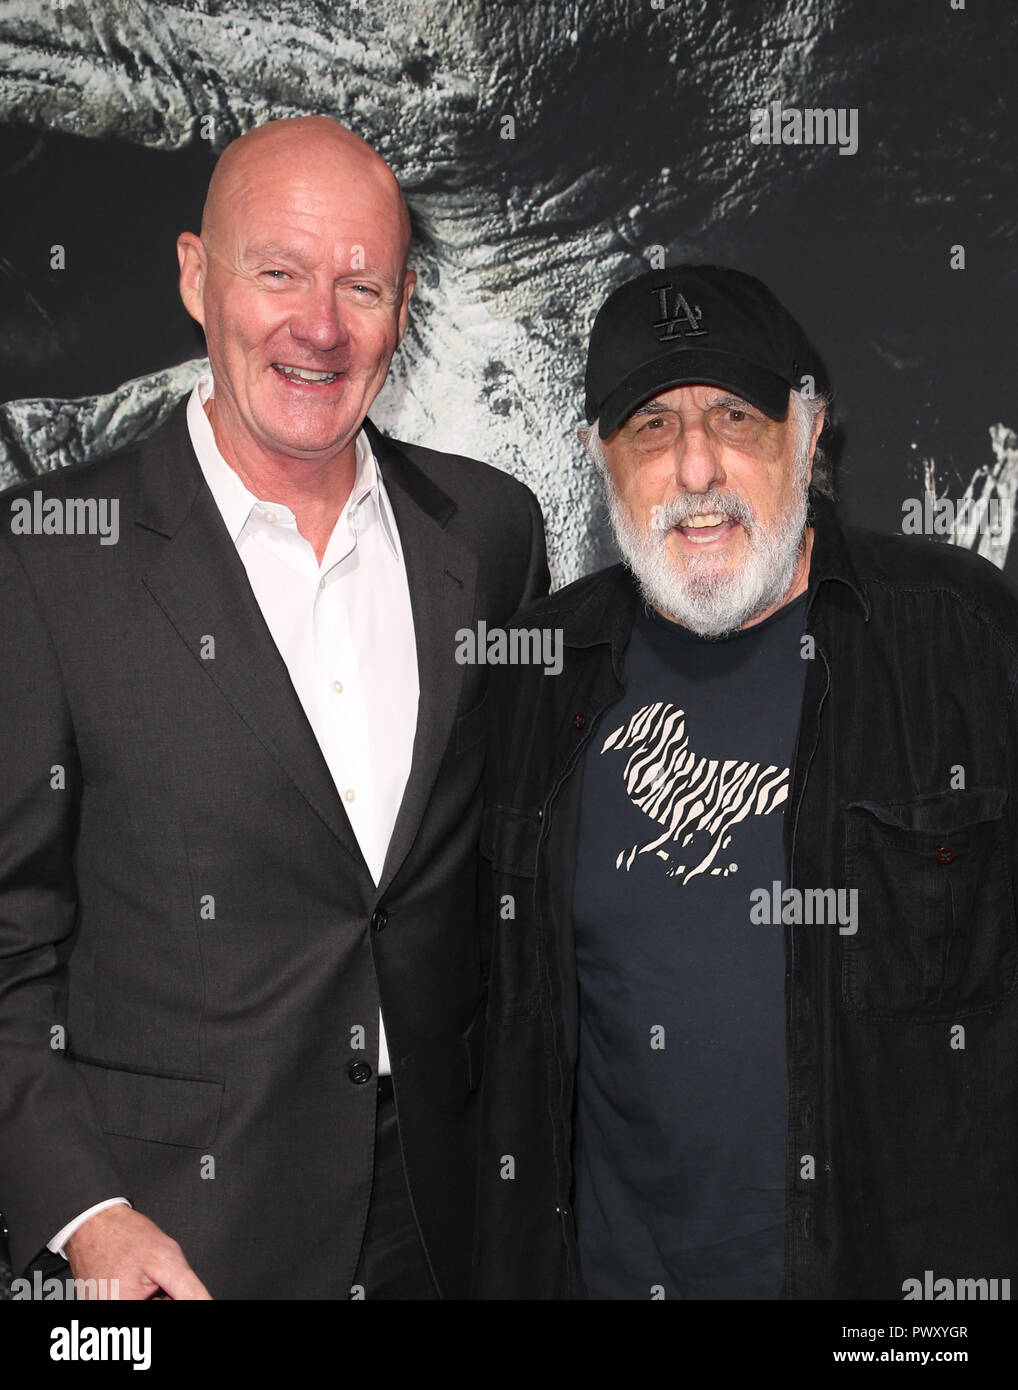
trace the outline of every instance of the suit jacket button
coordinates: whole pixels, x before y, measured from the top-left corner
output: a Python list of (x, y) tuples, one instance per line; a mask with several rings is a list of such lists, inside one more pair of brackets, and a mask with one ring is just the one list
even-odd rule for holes
[(362, 1085), (368, 1082), (372, 1076), (372, 1067), (365, 1060), (355, 1060), (350, 1063), (348, 1069), (348, 1075), (353, 1084)]
[(384, 908), (380, 907), (373, 912), (370, 922), (372, 930), (377, 932), (383, 930), (387, 923), (387, 912)]

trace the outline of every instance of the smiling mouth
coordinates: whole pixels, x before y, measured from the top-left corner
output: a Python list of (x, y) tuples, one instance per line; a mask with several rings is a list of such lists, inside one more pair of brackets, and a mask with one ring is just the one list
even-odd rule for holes
[(305, 385), (332, 384), (342, 373), (336, 372), (318, 371), (279, 363), (272, 363), (273, 370), (287, 380), (293, 382)]
[(715, 512), (696, 514), (674, 528), (678, 531), (686, 541), (696, 545), (703, 545), (726, 536), (736, 528), (737, 523), (727, 515)]

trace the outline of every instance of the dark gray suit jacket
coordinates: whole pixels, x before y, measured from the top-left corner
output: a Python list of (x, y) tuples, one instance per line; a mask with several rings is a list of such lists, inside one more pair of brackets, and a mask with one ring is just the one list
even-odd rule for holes
[(530, 491), (494, 467), (369, 435), (394, 509), (408, 571), (422, 689), (412, 768), (379, 886), (374, 886), (330, 774), (190, 446), (183, 403), (146, 443), (105, 460), (43, 476), (4, 495), (119, 499), (120, 542), (103, 547), (96, 535), (13, 535), (4, 505), (0, 564), (0, 1194), (16, 1273), (71, 1218), (107, 1196), (124, 1195), (174, 1237), (215, 1298), (347, 1298), (356, 1264), (371, 1190), (379, 1004), (384, 1011), (410, 1195), (442, 1295), (466, 1295), (474, 1199), (475, 1103), (483, 1049), (484, 983), (476, 908), (476, 849), (485, 721), (485, 668), (454, 661), (458, 628), (500, 624), (548, 586), (541, 513)]

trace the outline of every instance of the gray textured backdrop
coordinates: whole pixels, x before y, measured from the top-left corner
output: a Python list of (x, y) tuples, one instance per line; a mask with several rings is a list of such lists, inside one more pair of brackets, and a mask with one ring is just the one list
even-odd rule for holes
[[(199, 132), (212, 116), (216, 147), (266, 117), (325, 110), (348, 123), (386, 155), (404, 183), (419, 230), (415, 258), (421, 277), (412, 327), (373, 418), (397, 435), (490, 459), (533, 485), (546, 509), (556, 579), (570, 579), (611, 557), (589, 473), (575, 440), (585, 339), (595, 308), (613, 283), (644, 268), (655, 245), (669, 258), (728, 260), (766, 278), (802, 319), (826, 355), (840, 396), (841, 492), (850, 518), (897, 530), (903, 497), (920, 491), (925, 474), (956, 497), (975, 479), (1012, 491), (1016, 465), (1015, 342), (1014, 9), (1009, 0), (954, 10), (949, 0), (840, 0), (547, 3), (392, 1), (341, 6), (300, 0), (157, 4), (36, 0), (0, 10), (6, 229), (0, 229), (0, 284), (8, 405), (0, 414), (0, 482), (100, 452), (154, 426), (198, 370), (182, 311), (167, 309), (174, 282), (173, 238), (191, 222), (212, 151)], [(751, 144), (750, 110), (770, 102), (858, 109), (859, 151)], [(949, 247), (966, 246), (966, 270), (949, 269)], [(50, 270), (50, 245), (66, 246), (66, 269)]]

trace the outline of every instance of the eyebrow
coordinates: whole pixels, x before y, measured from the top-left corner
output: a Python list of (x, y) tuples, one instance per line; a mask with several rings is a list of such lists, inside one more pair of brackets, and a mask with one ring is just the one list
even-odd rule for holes
[(268, 259), (278, 259), (287, 260), (306, 267), (310, 264), (304, 255), (294, 247), (289, 247), (273, 242), (266, 242), (245, 247), (245, 256), (253, 260)]
[[(265, 260), (279, 260), (288, 261), (310, 271), (313, 267), (312, 262), (297, 248), (269, 241), (246, 247), (244, 254), (247, 259), (254, 262)], [(389, 273), (370, 265), (366, 265), (356, 270), (348, 270), (341, 278), (373, 277), (393, 286), (397, 283)]]
[[(632, 416), (644, 416), (669, 412), (672, 408), (662, 401), (656, 398), (645, 402), (632, 412)], [(733, 394), (725, 394), (709, 402), (709, 408), (722, 406), (726, 407), (735, 406), (752, 410), (752, 404), (743, 398)]]

